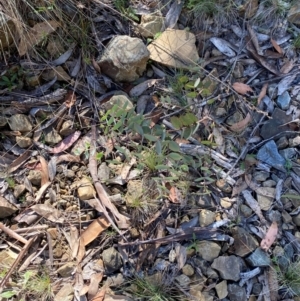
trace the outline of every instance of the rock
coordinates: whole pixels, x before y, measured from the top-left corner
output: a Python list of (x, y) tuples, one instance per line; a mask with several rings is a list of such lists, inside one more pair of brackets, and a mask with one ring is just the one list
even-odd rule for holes
[(212, 268), (208, 267), (206, 271), (205, 276), (210, 279), (218, 279), (219, 277), (218, 273), (214, 270)]
[(244, 72), (244, 68), (242, 63), (241, 62), (237, 62), (233, 71), (234, 78), (237, 79), (243, 77)]
[(142, 15), (141, 18), (141, 22), (138, 28), (141, 35), (147, 38), (150, 37), (154, 37), (157, 33), (161, 32), (162, 27), (164, 23), (164, 19), (163, 17), (150, 14), (148, 15)]
[(215, 221), (216, 213), (209, 210), (203, 209), (205, 210), (201, 210), (199, 214), (199, 221), (200, 227), (204, 227), (209, 225)]
[(150, 55), (150, 53), (147, 48), (144, 44), (142, 40), (123, 35), (124, 36), (118, 35), (110, 41), (98, 63), (103, 73), (109, 76), (114, 80), (123, 82), (130, 82), (134, 81), (140, 77), (146, 69), (146, 65)]
[(276, 108), (273, 113), (272, 115), (272, 119), (270, 119), (262, 126), (260, 134), (264, 139), (266, 139), (270, 138), (275, 135), (285, 131), (289, 131), (290, 129), (288, 125), (282, 125), (288, 123), (292, 120), (292, 114), (286, 116), (286, 112), (277, 108)]
[(98, 170), (97, 175), (98, 173), (98, 177), (102, 183), (104, 183), (109, 180), (110, 176), (110, 170), (106, 163), (107, 162), (102, 162), (99, 167)]
[(30, 170), (28, 175), (28, 179), (32, 184), (36, 186), (40, 186), (41, 184), (41, 172), (37, 170)]
[(284, 209), (282, 212), (282, 216), (281, 214), (283, 222), (288, 224), (288, 223), (292, 222), (292, 218)]
[(294, 223), (298, 226), (300, 226), (300, 214), (297, 215), (292, 218), (292, 219)]
[(222, 281), (215, 286), (216, 291), (219, 299), (223, 299), (224, 298), (228, 295), (227, 285), (227, 281), (225, 280)]
[(13, 193), (15, 198), (17, 199), (25, 192), (26, 188), (24, 184), (19, 184), (21, 185), (17, 185), (14, 187), (14, 191)]
[(106, 279), (104, 286), (105, 285), (108, 287), (119, 287), (126, 281), (123, 275), (124, 274), (119, 273), (118, 274), (110, 276), (111, 277), (107, 277), (107, 281)]
[(253, 286), (252, 290), (252, 294), (258, 296), (261, 292), (262, 288), (262, 284), (260, 283), (254, 283)]
[(294, 146), (299, 146), (300, 144), (300, 136), (296, 136), (295, 138), (291, 139), (289, 139), (289, 144), (292, 148)]
[(228, 182), (227, 183), (224, 179), (220, 179), (216, 181), (216, 186), (222, 191), (226, 193), (230, 193), (232, 192), (232, 188)]
[(190, 278), (187, 276), (183, 274), (180, 275), (175, 277), (175, 279), (178, 283), (181, 288), (186, 289), (184, 288), (189, 288), (189, 286), (191, 282)]
[(0, 127), (4, 127), (7, 123), (7, 121), (8, 121), (6, 117), (2, 116), (0, 116)]
[(47, 70), (42, 73), (42, 78), (46, 81), (50, 81), (55, 78), (56, 75), (58, 81), (62, 81), (69, 82), (72, 80), (68, 73), (60, 66), (56, 66), (58, 67), (52, 67), (51, 69)]
[(227, 198), (221, 198), (220, 203), (220, 204), (223, 208), (228, 209), (232, 206), (233, 203), (229, 201), (229, 198), (225, 197)]
[(250, 256), (246, 258), (246, 261), (253, 267), (262, 267), (269, 266), (271, 263), (271, 261), (267, 253), (260, 248), (257, 248)]
[[(233, 255), (229, 256), (221, 256), (215, 259), (212, 264), (211, 267), (217, 270), (222, 278), (225, 280), (229, 280), (238, 281), (240, 278), (240, 274), (241, 270), (240, 266), (240, 262), (239, 258)], [(247, 300), (245, 299), (240, 299), (243, 300)]]
[(282, 110), (286, 110), (288, 109), (290, 104), (291, 98), (288, 92), (286, 90), (283, 94), (279, 95), (277, 100), (277, 104)]
[[(279, 150), (279, 153), (284, 159), (289, 160), (294, 158), (295, 156), (296, 158), (297, 150), (296, 148), (287, 148), (285, 149)], [(300, 145), (300, 140), (298, 144), (298, 141), (297, 144), (293, 144), (293, 141), (292, 141), (290, 145), (292, 144), (294, 146), (298, 145), (299, 143)], [(292, 140), (294, 139), (290, 139)]]
[(269, 210), (273, 202), (275, 197), (276, 190), (275, 188), (267, 187), (260, 187), (256, 189), (257, 196), (257, 200), (259, 204), (261, 209), (267, 211), (265, 210)]
[(69, 120), (65, 120), (67, 121), (63, 122), (62, 126), (59, 132), (60, 135), (64, 137), (66, 137), (70, 135), (75, 132), (75, 129), (72, 127), (74, 126), (73, 121)]
[(46, 143), (50, 145), (55, 145), (59, 143), (62, 139), (61, 137), (54, 128), (50, 127), (44, 131), (44, 138)]
[(217, 108), (216, 112), (215, 113), (217, 117), (221, 117), (227, 114), (227, 110), (224, 108)]
[(40, 75), (33, 75), (25, 78), (26, 82), (26, 84), (30, 87), (35, 87), (39, 85), (40, 85)]
[(8, 46), (12, 44), (14, 40), (14, 34), (17, 30), (15, 24), (11, 18), (9, 18), (7, 14), (2, 11), (0, 13), (0, 38), (1, 48), (4, 49), (8, 48)]
[(28, 137), (20, 136), (16, 136), (16, 142), (18, 145), (19, 146), (22, 148), (27, 148), (32, 145), (32, 139)]
[(300, 4), (299, 2), (295, 2), (295, 3), (290, 9), (288, 13), (288, 15), (287, 17), (289, 22), (296, 24), (300, 24)]
[(155, 61), (164, 65), (171, 67), (178, 68), (187, 69), (191, 66), (195, 65), (199, 59), (198, 52), (195, 43), (196, 42), (195, 35), (188, 31), (184, 30), (171, 29), (167, 29), (156, 39), (147, 47), (150, 53), (150, 58)]
[[(300, 199), (298, 197), (299, 195), (297, 191), (293, 189), (288, 189), (285, 193), (285, 195), (292, 196), (292, 197), (286, 197), (286, 199), (289, 199), (292, 203), (295, 208), (296, 208), (300, 207)], [(282, 200), (283, 202), (285, 198), (282, 198)], [(293, 197), (294, 195), (296, 197)]]
[(247, 206), (243, 204), (242, 204), (240, 208), (241, 208), (241, 211), (245, 217), (247, 217), (251, 216), (253, 212), (252, 209)]
[(0, 197), (0, 217), (1, 219), (12, 215), (19, 209), (12, 204), (5, 198), (1, 196)]
[(122, 260), (121, 256), (114, 247), (111, 247), (103, 251), (102, 256), (103, 261), (106, 273), (110, 274), (118, 270), (122, 267)]
[(228, 296), (230, 300), (231, 301), (238, 301), (247, 300), (245, 288), (241, 287), (238, 285), (233, 283), (228, 285)]
[(120, 109), (121, 110), (128, 111), (132, 109), (133, 107), (133, 105), (130, 99), (125, 95), (113, 95), (108, 102), (107, 102), (102, 105), (105, 110), (109, 110), (110, 109), (115, 105), (117, 105)]
[(227, 118), (226, 123), (227, 125), (231, 126), (239, 122), (244, 119), (243, 114), (241, 112), (237, 111), (236, 112)]
[(189, 264), (187, 264), (183, 266), (182, 269), (182, 273), (185, 275), (190, 277), (190, 276), (194, 275), (194, 271), (195, 272), (193, 267)]
[(275, 181), (270, 179), (271, 180), (268, 180), (262, 183), (263, 185), (263, 187), (275, 187), (276, 186), (276, 182)]
[(289, 143), (286, 136), (282, 136), (284, 137), (280, 137), (276, 142), (277, 147), (279, 150), (284, 149), (289, 145)]
[(141, 180), (129, 180), (127, 184), (127, 192), (125, 196), (125, 199), (126, 201), (129, 205), (132, 204), (138, 200), (143, 198), (142, 197), (144, 192), (143, 184)]
[(270, 140), (262, 146), (259, 150), (257, 154), (257, 159), (265, 163), (266, 163), (275, 168), (282, 171), (285, 171), (284, 164), (285, 166), (285, 159), (280, 155), (279, 155), (276, 144), (275, 144), (274, 140)]
[(208, 261), (212, 261), (219, 256), (219, 255), (221, 248), (217, 243), (209, 241), (198, 241), (197, 244), (196, 250), (198, 251), (200, 256), (205, 260)]
[(78, 187), (77, 191), (78, 197), (81, 201), (86, 200), (93, 199), (96, 193), (96, 192), (90, 180), (86, 178), (81, 179), (76, 185)]
[(63, 170), (65, 171), (63, 172), (66, 178), (72, 179), (76, 177), (74, 176), (76, 176), (74, 171), (69, 169), (65, 169), (67, 170)]
[(66, 285), (65, 283), (57, 293), (54, 298), (54, 301), (69, 301), (73, 300), (74, 294), (74, 289), (72, 284), (68, 283)]
[(72, 276), (75, 271), (76, 267), (76, 264), (72, 262), (69, 262), (65, 264), (59, 268), (58, 268), (56, 272), (62, 277), (64, 278)]
[(240, 227), (236, 227), (232, 229), (232, 230), (234, 241), (233, 247), (234, 251), (234, 254), (238, 256), (243, 257), (247, 255), (257, 248), (259, 245), (256, 239), (247, 232), (244, 228)]
[(256, 181), (261, 182), (265, 181), (268, 177), (269, 179), (270, 174), (268, 172), (262, 171), (256, 171), (253, 176)]
[(15, 114), (10, 117), (8, 122), (10, 126), (11, 130), (16, 131), (24, 132), (28, 132), (32, 130), (33, 127), (31, 122), (28, 116), (21, 114)]

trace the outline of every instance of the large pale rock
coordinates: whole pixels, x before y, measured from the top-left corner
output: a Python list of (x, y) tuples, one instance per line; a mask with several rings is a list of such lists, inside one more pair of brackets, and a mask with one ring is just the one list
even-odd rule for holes
[(28, 132), (32, 130), (32, 124), (29, 119), (28, 116), (21, 114), (14, 114), (16, 115), (12, 115), (9, 119), (9, 123), (11, 130), (16, 131), (24, 132)]
[(94, 198), (94, 197), (96, 193), (94, 188), (92, 184), (89, 179), (85, 178), (83, 178), (77, 185), (78, 189), (77, 190), (78, 196), (80, 200), (86, 200)]
[(124, 35), (115, 37), (108, 45), (104, 53), (98, 62), (102, 72), (117, 81), (124, 82), (130, 82), (134, 81), (140, 77), (146, 69), (146, 65), (149, 58), (150, 54), (147, 48), (141, 40), (137, 38), (133, 38)]
[(151, 59), (160, 63), (171, 67), (178, 68), (187, 69), (196, 64), (199, 58), (197, 49), (195, 43), (195, 35), (188, 31), (182, 30), (167, 29), (155, 40), (147, 47), (150, 52), (150, 57)]

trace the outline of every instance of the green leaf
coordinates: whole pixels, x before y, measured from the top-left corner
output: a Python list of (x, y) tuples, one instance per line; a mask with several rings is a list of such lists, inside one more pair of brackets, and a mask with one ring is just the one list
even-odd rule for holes
[(189, 112), (185, 114), (186, 118), (187, 118), (189, 119), (191, 123), (190, 124), (196, 123), (198, 120), (197, 116), (194, 114)]
[(174, 152), (180, 152), (180, 148), (178, 144), (179, 143), (177, 143), (174, 141), (169, 141), (168, 144), (169, 149)]
[(194, 81), (191, 81), (185, 84), (185, 89), (189, 90), (194, 88)]
[(191, 135), (193, 133), (193, 129), (189, 127), (184, 129), (183, 128), (182, 135), (184, 139), (188, 139)]
[(195, 81), (194, 86), (196, 89), (200, 83), (200, 78), (199, 78)]
[(143, 135), (144, 134), (143, 129), (139, 124), (135, 123), (134, 125), (134, 129), (138, 134)]
[(175, 129), (180, 129), (183, 125), (180, 118), (175, 116), (172, 116), (170, 119), (171, 122)]
[(182, 159), (183, 158), (180, 154), (176, 153), (175, 154), (174, 152), (169, 154), (166, 156), (170, 159), (175, 160), (173, 161), (178, 161)]
[(156, 164), (155, 169), (160, 170), (166, 170), (170, 169), (170, 167), (166, 165), (157, 165)]
[(115, 131), (119, 129), (123, 124), (122, 120), (121, 120), (117, 122), (112, 129), (113, 130)]
[(153, 136), (154, 135), (144, 134), (144, 136), (147, 140), (155, 142), (158, 140), (157, 137)]
[(162, 152), (162, 145), (160, 140), (157, 140), (155, 144), (155, 148), (158, 155), (159, 153), (159, 156)]
[(15, 294), (16, 296), (16, 292), (14, 291), (6, 291), (8, 292), (4, 292), (0, 294), (0, 297), (9, 299), (10, 298), (14, 296)]
[(207, 102), (208, 105), (209, 103), (209, 105), (214, 103), (215, 101), (215, 99), (213, 97), (211, 100), (210, 98)]
[(190, 98), (196, 98), (198, 93), (195, 91), (193, 91), (186, 94), (186, 96)]
[(188, 82), (189, 80), (188, 76), (185, 75), (178, 78), (178, 80), (179, 82), (183, 84)]

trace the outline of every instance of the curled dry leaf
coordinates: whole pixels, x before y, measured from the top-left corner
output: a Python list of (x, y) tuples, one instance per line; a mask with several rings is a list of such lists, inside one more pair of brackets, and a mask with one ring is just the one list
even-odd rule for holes
[(272, 222), (272, 223), (266, 234), (265, 238), (262, 240), (260, 245), (263, 250), (268, 251), (268, 250), (274, 242), (278, 233), (278, 226), (276, 222)]
[(283, 50), (282, 49), (277, 43), (274, 39), (271, 38), (271, 42), (273, 46), (278, 53), (283, 54)]
[(259, 105), (261, 101), (266, 94), (268, 86), (268, 83), (265, 83), (262, 88), (258, 96), (257, 103)]
[(58, 153), (62, 152), (70, 147), (77, 141), (81, 134), (81, 132), (80, 131), (76, 131), (67, 137), (59, 143), (52, 149), (49, 151), (53, 153)]
[(230, 128), (232, 131), (239, 132), (243, 131), (247, 126), (251, 120), (251, 116), (250, 113), (247, 113), (247, 116), (242, 120), (232, 125)]
[(249, 92), (253, 92), (252, 88), (248, 85), (243, 83), (237, 82), (235, 82), (232, 87), (233, 87), (234, 90), (240, 94), (242, 94), (243, 95), (248, 93)]
[(182, 197), (180, 192), (176, 187), (172, 186), (168, 183), (166, 183), (166, 187), (169, 191), (169, 200), (173, 203), (181, 203)]
[(294, 65), (294, 60), (287, 60), (282, 66), (280, 70), (281, 73), (286, 74), (287, 74), (293, 69)]

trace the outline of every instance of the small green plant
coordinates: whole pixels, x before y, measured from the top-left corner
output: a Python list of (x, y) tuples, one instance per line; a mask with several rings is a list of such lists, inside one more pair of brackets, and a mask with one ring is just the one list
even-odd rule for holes
[(188, 250), (194, 249), (196, 252), (197, 254), (199, 251), (198, 241), (196, 236), (194, 232), (193, 234), (193, 238), (192, 243), (187, 247), (187, 251)]
[(287, 265), (283, 267), (284, 266), (280, 266), (278, 258), (274, 258), (273, 260), (274, 264), (273, 267), (275, 270), (280, 287), (283, 288), (287, 289), (288, 292), (295, 296), (299, 296), (300, 294), (300, 257), (297, 257), (293, 262), (287, 259), (286, 260)]
[(114, 3), (114, 5), (117, 11), (118, 11), (124, 16), (135, 21), (139, 21), (139, 19), (132, 8), (129, 5), (129, 1), (127, 0), (115, 0)]
[(16, 184), (14, 179), (9, 177), (7, 177), (6, 179), (5, 177), (5, 181), (7, 182), (9, 188), (13, 189), (13, 187), (14, 189)]
[(286, 168), (287, 172), (287, 174), (290, 174), (291, 170), (293, 166), (292, 161), (288, 159), (287, 159), (284, 166)]
[(299, 35), (294, 39), (293, 43), (294, 47), (298, 49), (299, 47), (300, 49), (300, 35)]

